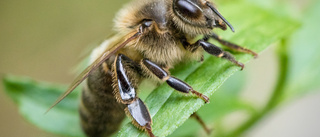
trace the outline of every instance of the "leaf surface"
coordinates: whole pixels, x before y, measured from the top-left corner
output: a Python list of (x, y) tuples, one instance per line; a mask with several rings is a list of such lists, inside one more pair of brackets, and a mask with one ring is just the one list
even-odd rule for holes
[(9, 75), (10, 76), (6, 76), (3, 82), (5, 86), (5, 89), (9, 95), (15, 102), (18, 106), (20, 113), (29, 121), (38, 127), (44, 130), (58, 134), (68, 136), (75, 136), (79, 137), (83, 135), (82, 131), (80, 127), (78, 112), (78, 99), (79, 89), (72, 94), (71, 94), (64, 100), (47, 113), (45, 114), (46, 111), (59, 96), (63, 93), (66, 88), (62, 86), (50, 84), (42, 82), (37, 82), (29, 78), (17, 77)]

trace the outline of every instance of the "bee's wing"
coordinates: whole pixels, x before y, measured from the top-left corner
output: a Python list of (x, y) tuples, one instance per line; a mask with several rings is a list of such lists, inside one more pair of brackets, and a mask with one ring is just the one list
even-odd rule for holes
[[(118, 51), (120, 49), (126, 45), (130, 42), (140, 37), (141, 35), (141, 33), (137, 31), (127, 34), (130, 36), (130, 37), (125, 40), (121, 43), (118, 43), (113, 46), (110, 46), (113, 48), (107, 49), (107, 50), (103, 52), (103, 54), (98, 57), (94, 62), (83, 71), (82, 71), (80, 75), (77, 76), (70, 86), (56, 101), (46, 112), (46, 113), (50, 110), (61, 101), (77, 87), (80, 83), (86, 79), (91, 72), (99, 66), (112, 55)], [(132, 36), (129, 35), (131, 34)], [(126, 38), (121, 38), (124, 39)]]

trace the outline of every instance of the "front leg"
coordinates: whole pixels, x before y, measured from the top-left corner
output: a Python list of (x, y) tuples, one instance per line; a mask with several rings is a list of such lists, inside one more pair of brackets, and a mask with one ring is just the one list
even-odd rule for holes
[(230, 61), (236, 65), (242, 68), (240, 69), (243, 70), (244, 66), (244, 64), (239, 62), (234, 58), (232, 54), (226, 51), (225, 51), (219, 47), (207, 41), (209, 39), (205, 38), (199, 40), (193, 44), (188, 43), (186, 40), (187, 39), (181, 39), (181, 42), (184, 47), (191, 52), (193, 52), (201, 46), (206, 52), (217, 57), (226, 59)]
[(219, 47), (215, 45), (212, 44), (212, 43), (202, 40), (200, 40), (195, 43), (196, 44), (201, 45), (203, 49), (210, 54), (220, 58), (222, 58), (226, 59), (230, 61), (236, 65), (242, 68), (240, 69), (243, 70), (244, 66), (244, 64), (239, 62), (234, 58), (232, 54), (226, 51), (225, 51)]
[(231, 49), (235, 50), (239, 52), (243, 52), (245, 53), (252, 54), (255, 58), (259, 55), (258, 54), (250, 50), (245, 48), (233, 43), (227, 41), (222, 39), (221, 37), (214, 33), (213, 33), (210, 35), (206, 36), (208, 39), (209, 37), (214, 39), (216, 40), (223, 45), (229, 47)]
[(116, 59), (115, 61), (114, 68), (114, 87), (115, 91), (114, 93), (118, 101), (126, 105), (126, 106), (125, 110), (127, 115), (132, 118), (132, 121), (134, 125), (140, 129), (145, 130), (146, 130), (150, 137), (154, 137), (154, 135), (151, 128), (152, 121), (151, 117), (147, 108), (141, 99), (137, 97), (136, 91), (137, 87), (137, 86), (134, 81), (133, 78), (128, 77), (131, 70), (130, 70), (129, 66), (137, 66), (137, 64), (127, 57), (121, 54), (119, 54)]

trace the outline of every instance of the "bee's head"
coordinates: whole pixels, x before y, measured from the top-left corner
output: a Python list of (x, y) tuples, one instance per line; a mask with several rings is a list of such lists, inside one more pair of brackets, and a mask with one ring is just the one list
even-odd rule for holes
[[(234, 31), (233, 27), (231, 25), (217, 10), (213, 5), (212, 3), (206, 0), (173, 0), (172, 8), (173, 12), (173, 20), (176, 26), (186, 32), (194, 34), (200, 34), (209, 33), (214, 28), (220, 28), (224, 30), (226, 30), (228, 25), (232, 31)], [(189, 31), (191, 30), (192, 32)]]

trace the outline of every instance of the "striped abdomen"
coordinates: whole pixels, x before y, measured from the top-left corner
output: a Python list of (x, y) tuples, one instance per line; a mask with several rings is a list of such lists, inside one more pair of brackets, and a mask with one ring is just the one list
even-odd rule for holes
[(124, 105), (117, 102), (115, 98), (113, 93), (112, 80), (112, 72), (109, 70), (104, 70), (102, 66), (92, 72), (89, 76), (85, 87), (82, 92), (81, 103), (79, 113), (80, 111), (81, 124), (83, 129), (87, 136), (92, 137), (96, 137), (109, 136), (119, 129), (119, 125), (120, 127), (121, 122), (125, 116), (124, 109)]

